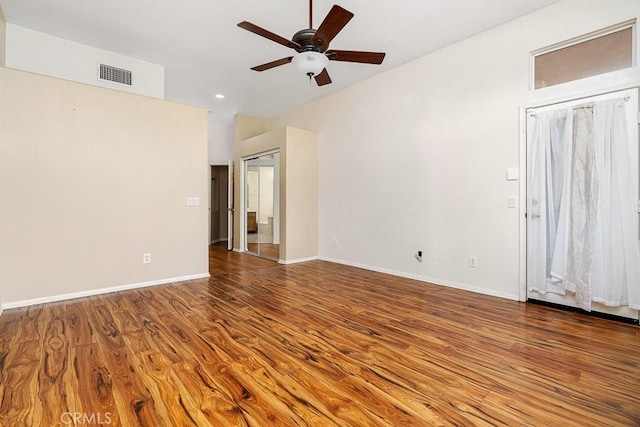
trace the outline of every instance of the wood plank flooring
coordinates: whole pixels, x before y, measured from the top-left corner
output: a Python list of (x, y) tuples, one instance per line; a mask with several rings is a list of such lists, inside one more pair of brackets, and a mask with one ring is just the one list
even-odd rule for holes
[(210, 246), (209, 253), (209, 271), (212, 276), (223, 274), (269, 267), (278, 266), (277, 262), (245, 253), (240, 253), (227, 250), (227, 242), (221, 242)]
[(137, 426), (299, 426), (404, 426), (464, 425), (597, 426), (640, 426), (640, 336), (638, 327), (451, 289), (321, 261), (284, 266), (266, 260), (212, 248), (212, 278), (5, 311), (0, 318), (0, 424), (4, 426), (44, 426), (82, 424)]

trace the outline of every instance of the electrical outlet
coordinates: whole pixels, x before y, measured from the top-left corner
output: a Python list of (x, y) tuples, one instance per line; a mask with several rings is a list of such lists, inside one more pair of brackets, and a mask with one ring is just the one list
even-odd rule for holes
[(421, 263), (423, 261), (422, 256), (422, 251), (420, 250), (418, 250), (414, 256), (417, 261)]
[(143, 253), (143, 263), (146, 264), (150, 264), (151, 262), (151, 254), (149, 253)]
[(337, 248), (339, 245), (338, 239), (334, 237), (331, 243), (331, 246), (335, 248)]
[(478, 261), (477, 256), (470, 255), (469, 258), (469, 267), (476, 268), (478, 265)]

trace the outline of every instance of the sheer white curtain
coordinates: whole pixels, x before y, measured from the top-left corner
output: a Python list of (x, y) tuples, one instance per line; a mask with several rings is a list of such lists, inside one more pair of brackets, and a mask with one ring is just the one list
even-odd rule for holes
[(528, 176), (527, 220), (528, 282), (529, 289), (542, 293), (574, 293), (578, 307), (589, 310), (593, 301), (610, 306), (629, 306), (640, 310), (640, 250), (638, 246), (638, 227), (631, 164), (623, 98), (537, 114), (529, 137), (528, 154), (529, 161)]
[(566, 237), (558, 231), (558, 226), (561, 221), (562, 200), (565, 176), (570, 176), (566, 168), (571, 166), (566, 162), (571, 154), (573, 122), (573, 110), (571, 108), (540, 113), (536, 116), (528, 149), (529, 166), (528, 171), (527, 223), (528, 227), (527, 253), (528, 257), (528, 287), (541, 293), (551, 292), (564, 294), (564, 287), (561, 282), (562, 275), (552, 270), (554, 259), (561, 263), (565, 252), (556, 249), (565, 246)]

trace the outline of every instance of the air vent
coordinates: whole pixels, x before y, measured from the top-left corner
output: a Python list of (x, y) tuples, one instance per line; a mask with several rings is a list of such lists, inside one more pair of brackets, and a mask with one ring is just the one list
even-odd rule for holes
[(99, 69), (99, 77), (100, 79), (127, 85), (132, 86), (132, 71), (126, 70), (103, 64), (100, 64)]

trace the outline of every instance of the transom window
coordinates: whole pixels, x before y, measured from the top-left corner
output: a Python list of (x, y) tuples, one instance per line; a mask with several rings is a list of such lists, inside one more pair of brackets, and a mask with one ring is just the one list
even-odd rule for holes
[(533, 65), (533, 88), (538, 89), (588, 77), (632, 67), (634, 60), (634, 40), (635, 22), (628, 22), (614, 27), (536, 51), (532, 53)]

